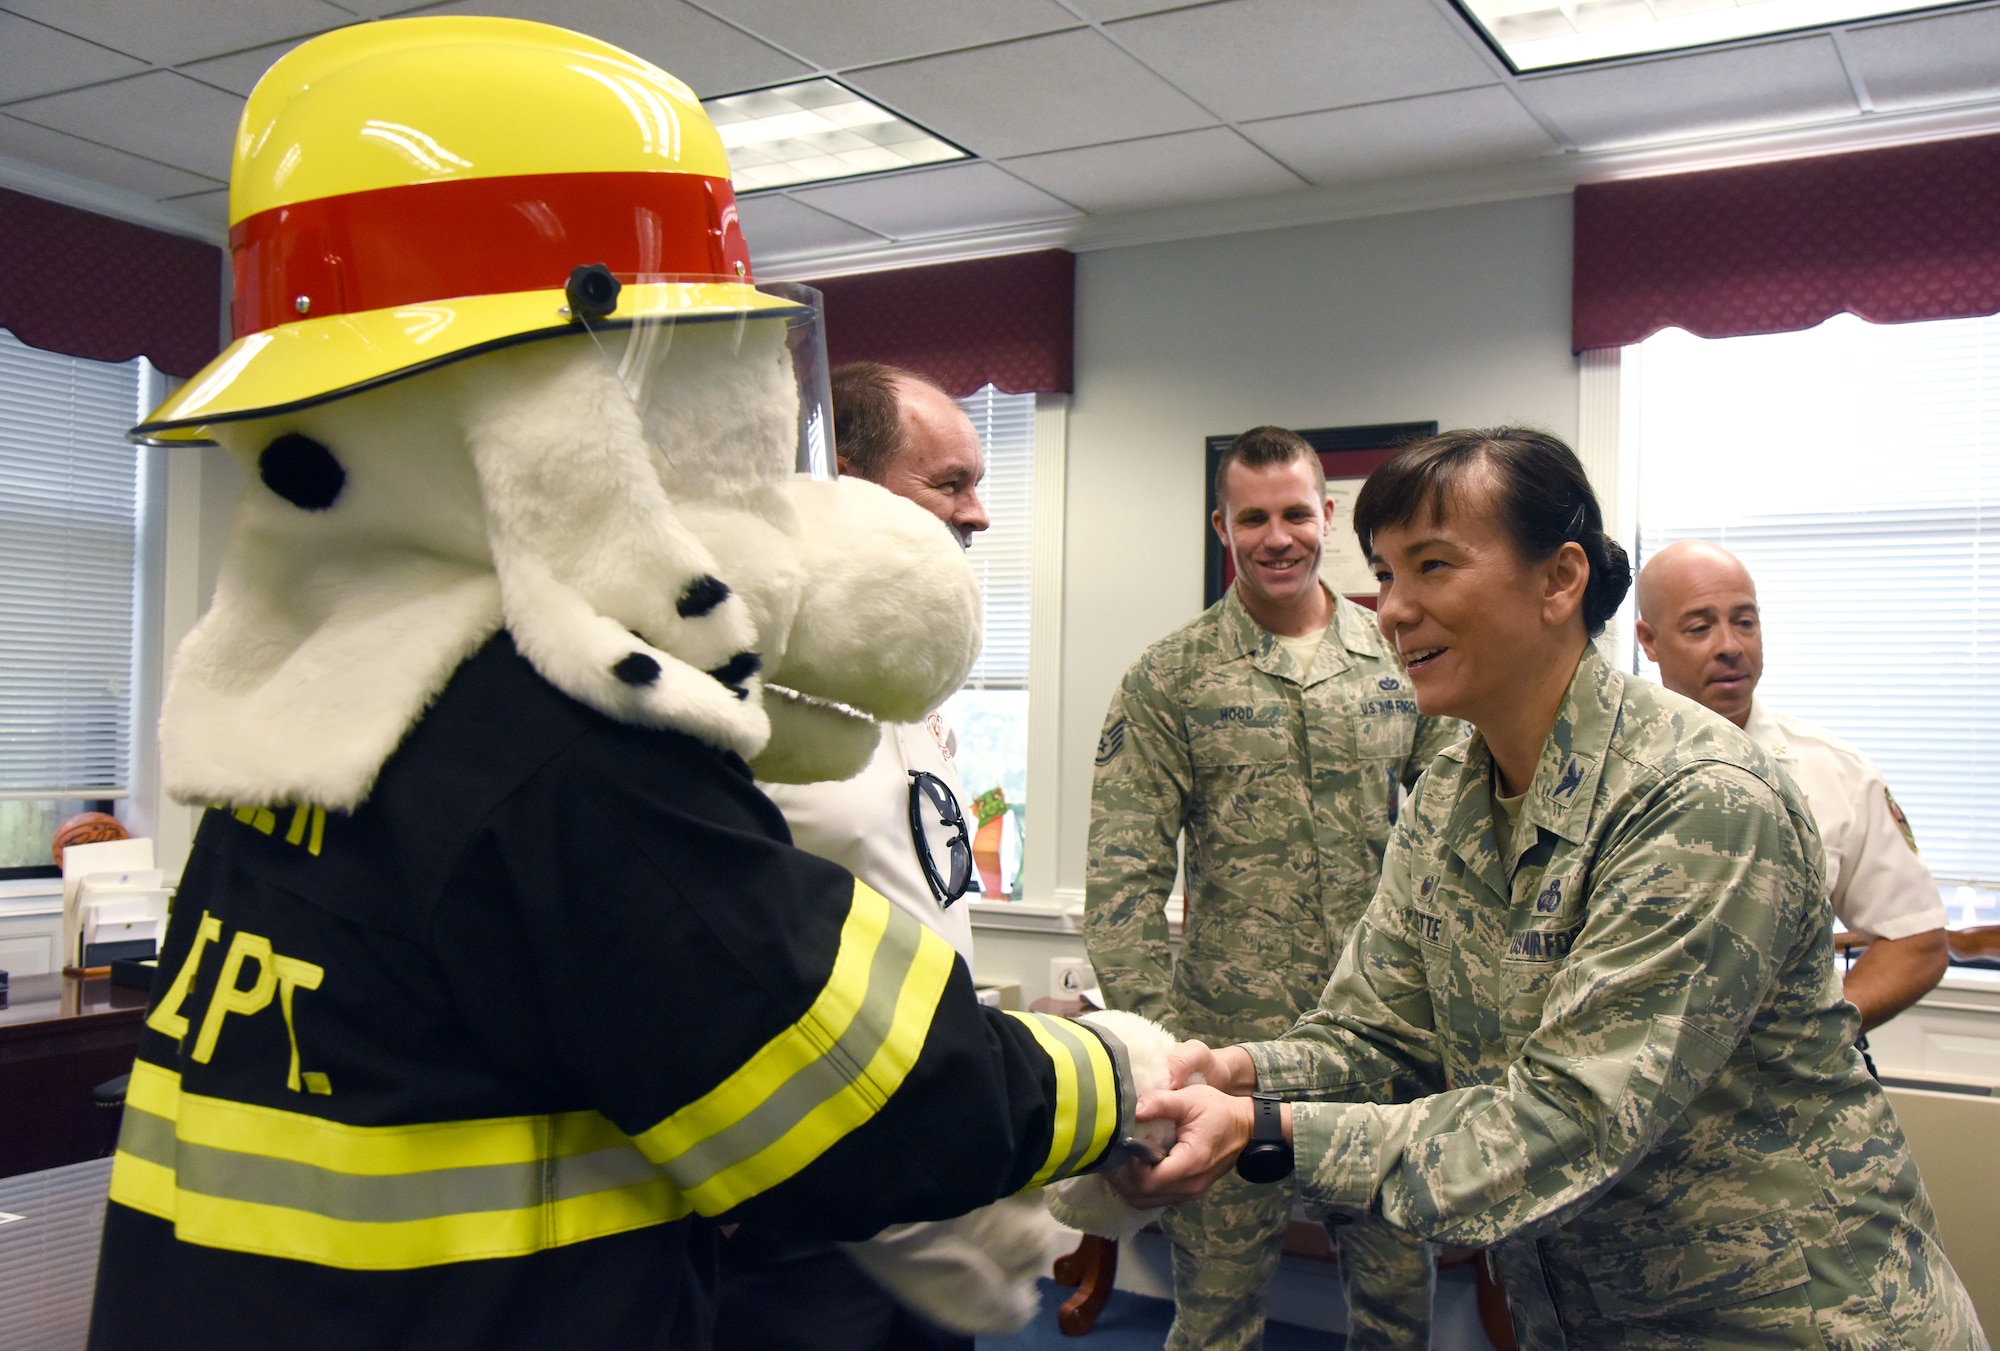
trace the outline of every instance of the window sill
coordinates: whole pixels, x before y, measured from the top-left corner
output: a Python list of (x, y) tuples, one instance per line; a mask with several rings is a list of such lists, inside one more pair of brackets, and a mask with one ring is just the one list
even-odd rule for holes
[(1990, 1002), (1995, 1012), (2000, 1012), (2000, 970), (1966, 967), (1949, 967), (1935, 990), (1958, 992), (1985, 996), (1981, 1003)]
[(62, 898), (62, 885), (60, 879), (39, 878), (0, 881), (0, 918), (60, 913)]
[[(1031, 932), (1078, 934), (1082, 932), (1083, 904), (1080, 893), (1068, 894), (1058, 891), (1059, 900), (1054, 902), (1009, 902), (967, 901), (973, 927)], [(1183, 899), (1177, 894), (1169, 899), (1166, 908), (1170, 939), (1177, 941), (1183, 936)]]
[(988, 901), (967, 901), (970, 917), (975, 928), (999, 929), (1030, 932), (1080, 933), (1081, 908), (1047, 903)]

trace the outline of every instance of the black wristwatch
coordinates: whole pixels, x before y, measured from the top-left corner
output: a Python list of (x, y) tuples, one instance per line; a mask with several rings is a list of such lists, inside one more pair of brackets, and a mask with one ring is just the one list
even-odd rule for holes
[(1290, 1175), (1294, 1167), (1294, 1147), (1283, 1137), (1282, 1099), (1272, 1094), (1254, 1093), (1255, 1115), (1251, 1140), (1238, 1157), (1235, 1170), (1244, 1180), (1254, 1183), (1276, 1182)]

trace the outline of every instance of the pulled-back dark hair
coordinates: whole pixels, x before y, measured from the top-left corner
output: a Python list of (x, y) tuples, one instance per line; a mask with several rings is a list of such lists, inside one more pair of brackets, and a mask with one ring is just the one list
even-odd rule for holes
[(1214, 481), (1214, 497), (1218, 508), (1223, 508), (1227, 500), (1226, 481), (1229, 465), (1240, 463), (1251, 469), (1287, 464), (1302, 458), (1307, 462), (1323, 496), (1325, 482), (1324, 471), (1318, 456), (1309, 443), (1293, 431), (1273, 425), (1263, 425), (1238, 435), (1218, 457)]
[(1482, 465), (1492, 478), (1499, 515), (1520, 556), (1533, 564), (1545, 561), (1569, 541), (1582, 546), (1590, 572), (1581, 608), (1588, 636), (1597, 637), (1622, 602), (1633, 579), (1624, 547), (1604, 532), (1601, 510), (1582, 465), (1572, 450), (1557, 438), (1532, 429), (1501, 428), (1452, 430), (1407, 446), (1369, 475), (1355, 503), (1353, 525), (1364, 554), (1373, 556), (1372, 538), (1381, 528), (1407, 525), (1427, 511), (1433, 519), (1444, 520), (1451, 505), (1460, 504), (1468, 481)]

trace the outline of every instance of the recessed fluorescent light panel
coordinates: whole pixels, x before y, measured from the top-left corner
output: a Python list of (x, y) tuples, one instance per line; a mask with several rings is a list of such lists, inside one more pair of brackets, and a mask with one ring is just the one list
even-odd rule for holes
[(735, 191), (742, 193), (851, 177), (971, 157), (968, 153), (827, 78), (702, 101), (727, 148)]
[(1825, 27), (1873, 17), (1955, 7), (1951, 5), (1912, 5), (1909, 0), (1561, 0), (1457, 0), (1514, 69), (1523, 72), (1658, 52), (1667, 52), (1792, 31)]

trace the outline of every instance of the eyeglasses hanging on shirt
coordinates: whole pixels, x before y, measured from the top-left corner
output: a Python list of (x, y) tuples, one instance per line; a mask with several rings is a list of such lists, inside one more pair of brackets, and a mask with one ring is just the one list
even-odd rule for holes
[[(939, 777), (924, 770), (910, 770), (909, 817), (913, 843), (928, 885), (941, 908), (948, 908), (969, 890), (972, 872), (971, 842), (964, 814), (951, 788)], [(949, 833), (944, 842), (947, 854), (946, 866), (940, 867), (933, 824)]]

